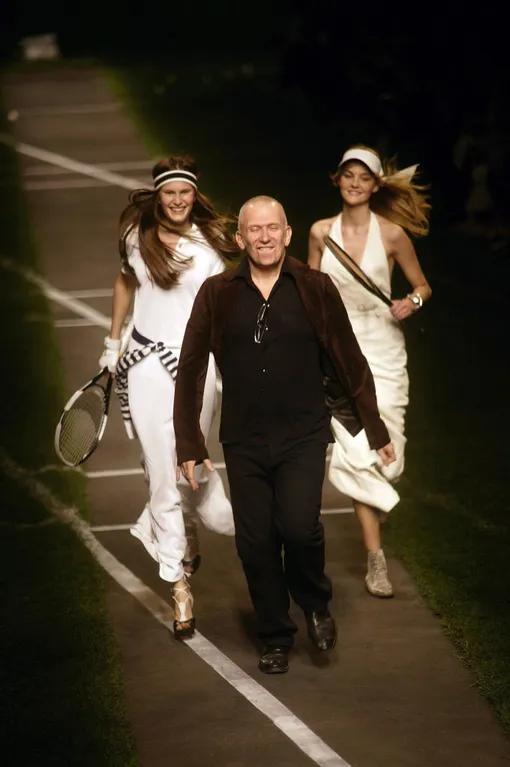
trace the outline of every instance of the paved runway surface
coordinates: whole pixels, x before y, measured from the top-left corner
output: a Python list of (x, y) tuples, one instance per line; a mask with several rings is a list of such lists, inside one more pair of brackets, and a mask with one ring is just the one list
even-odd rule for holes
[[(143, 767), (183, 764), (189, 767), (329, 766), (376, 767), (494, 767), (510, 763), (510, 749), (485, 701), (480, 698), (440, 628), (424, 606), (406, 572), (396, 560), (388, 561), (397, 596), (389, 602), (369, 598), (362, 585), (366, 562), (359, 530), (352, 514), (344, 512), (348, 502), (326, 483), (324, 490), (324, 522), (327, 538), (328, 571), (336, 589), (333, 607), (339, 626), (339, 643), (330, 658), (315, 657), (308, 644), (301, 614), (294, 612), (300, 628), (289, 675), (269, 678), (257, 672), (257, 651), (247, 591), (232, 540), (203, 532), (203, 566), (194, 580), (198, 631), (236, 665), (229, 670), (231, 681), (246, 691), (247, 698), (189, 647), (180, 643), (136, 600), (111, 578), (108, 593), (112, 621), (122, 650), (129, 707)], [(146, 183), (152, 165), (134, 129), (94, 70), (68, 70), (7, 75), (1, 84), (9, 110), (17, 110), (13, 124), (17, 140), (29, 146), (21, 156), (32, 220), (48, 283), (74, 299), (73, 307), (54, 301), (55, 316), (70, 393), (94, 374), (106, 331), (83, 316), (82, 303), (109, 319), (112, 287), (119, 265), (116, 236), (118, 217), (127, 200), (127, 189), (101, 179), (101, 170)], [(156, 566), (126, 528), (140, 513), (146, 501), (146, 488), (139, 467), (139, 445), (127, 441), (116, 402), (101, 449), (86, 466), (94, 527), (121, 527), (96, 533), (99, 540), (116, 558), (165, 601), (169, 602), (169, 587), (158, 578)], [(286, 717), (262, 694), (266, 689), (298, 719)], [(100, 174), (80, 173), (71, 161), (91, 164)], [(224, 460), (215, 433), (210, 441), (214, 460)], [(235, 679), (236, 667), (251, 677), (260, 687)], [(60, 156), (43, 160), (30, 147), (46, 150)], [(288, 735), (295, 732), (295, 742), (308, 744), (304, 752)]]

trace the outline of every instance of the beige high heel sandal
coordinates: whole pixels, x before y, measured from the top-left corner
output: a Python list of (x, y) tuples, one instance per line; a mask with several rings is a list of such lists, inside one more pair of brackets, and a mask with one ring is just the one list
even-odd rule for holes
[(172, 584), (172, 595), (174, 603), (174, 613), (173, 632), (177, 639), (188, 639), (193, 636), (195, 629), (195, 619), (193, 615), (193, 596), (187, 578), (185, 577), (180, 580)]

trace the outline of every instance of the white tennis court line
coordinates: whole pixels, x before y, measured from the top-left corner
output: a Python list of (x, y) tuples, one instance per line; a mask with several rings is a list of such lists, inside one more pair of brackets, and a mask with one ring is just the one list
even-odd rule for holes
[[(277, 699), (256, 682), (204, 637), (197, 633), (185, 643), (264, 715), (320, 767), (352, 767)], [(72, 527), (103, 568), (127, 591), (139, 601), (161, 623), (170, 629), (173, 622), (173, 614), (168, 604), (161, 599), (99, 543), (86, 523), (82, 520), (74, 509), (66, 509), (53, 497), (48, 489), (4, 455), (17, 478), (22, 474), (27, 485), (35, 490), (39, 499), (44, 498), (48, 509)], [(18, 144), (7, 134), (0, 134), (0, 141), (29, 156), (64, 167), (68, 167), (93, 177), (100, 171), (93, 166), (75, 162), (71, 159), (24, 144)], [(32, 279), (49, 297), (88, 319), (97, 318), (99, 327), (111, 328), (107, 317), (51, 286), (33, 272)], [(109, 183), (130, 189), (137, 188), (139, 183), (108, 171), (100, 172), (112, 179)]]
[(65, 291), (67, 295), (76, 298), (96, 298), (111, 297), (113, 294), (113, 288), (107, 288), (105, 289), (74, 290)]
[[(88, 478), (93, 479), (111, 478), (131, 476), (142, 474), (144, 474), (143, 468), (129, 468), (127, 469), (118, 469), (100, 470), (85, 472), (85, 474)], [(226, 469), (225, 463), (220, 461), (213, 461), (214, 467), (219, 470)], [(326, 462), (330, 461), (330, 456), (326, 456)]]
[(16, 114), (16, 120), (20, 117), (47, 116), (60, 115), (113, 113), (119, 111), (122, 107), (121, 102), (108, 102), (104, 103), (75, 105), (61, 105), (14, 109), (10, 111)]
[[(185, 641), (186, 645), (267, 718), (319, 767), (353, 767), (332, 749), (289, 709), (232, 661), (197, 631), (193, 638)], [(4, 450), (0, 447), (0, 466), (7, 476), (17, 481), (52, 514), (65, 524), (71, 527), (104, 570), (125, 590), (141, 603), (155, 619), (171, 632), (174, 616), (170, 606), (120, 562), (98, 541), (88, 524), (82, 519), (74, 508), (65, 508), (49, 489), (27, 471), (13, 462)]]
[[(107, 182), (102, 180), (86, 179), (79, 178), (75, 179), (54, 181), (25, 181), (23, 186), (26, 191), (51, 191), (96, 188), (109, 188), (112, 186)], [(138, 187), (147, 186), (141, 180)]]
[[(123, 523), (100, 525), (92, 525), (91, 529), (94, 533), (99, 532), (109, 532), (126, 531), (131, 529), (135, 523), (135, 521), (128, 523)], [(337, 515), (350, 514), (354, 513), (354, 509), (351, 507), (343, 507), (341, 508), (321, 509), (321, 515)]]
[(88, 327), (97, 327), (96, 323), (90, 320), (77, 318), (75, 319), (68, 319), (56, 320), (54, 323), (54, 327), (59, 328), (65, 328)]
[[(96, 167), (102, 169), (113, 171), (138, 170), (151, 170), (154, 164), (152, 160), (135, 160), (131, 161), (124, 161), (97, 163)], [(49, 166), (46, 163), (42, 165), (31, 165), (24, 170), (24, 177), (37, 176), (62, 176), (69, 175), (74, 172), (66, 168)]]
[(0, 267), (19, 273), (25, 279), (38, 286), (41, 291), (49, 298), (69, 310), (83, 319), (88, 321), (91, 325), (105, 329), (110, 331), (111, 319), (104, 314), (94, 309), (87, 304), (55, 288), (46, 281), (40, 274), (28, 269), (22, 268), (15, 262), (8, 259), (0, 259)]
[(93, 533), (100, 532), (115, 532), (120, 531), (129, 530), (133, 527), (134, 523), (127, 523), (125, 524), (98, 525), (92, 525), (90, 529)]
[(42, 278), (37, 276), (37, 282), (43, 291), (50, 299), (77, 314), (94, 325), (105, 329), (109, 331), (111, 324), (110, 318), (94, 309), (87, 304), (53, 287)]
[(132, 476), (141, 474), (145, 474), (142, 468), (133, 468), (131, 469), (120, 469), (104, 470), (85, 472), (86, 476), (91, 479), (102, 478), (110, 478)]
[(143, 182), (139, 180), (126, 177), (112, 171), (108, 170), (86, 163), (80, 162), (68, 157), (21, 142), (17, 142), (11, 135), (2, 133), (0, 136), (0, 142), (12, 147), (19, 153), (52, 165), (60, 167), (81, 175), (115, 186), (130, 190), (137, 189), (144, 186)]

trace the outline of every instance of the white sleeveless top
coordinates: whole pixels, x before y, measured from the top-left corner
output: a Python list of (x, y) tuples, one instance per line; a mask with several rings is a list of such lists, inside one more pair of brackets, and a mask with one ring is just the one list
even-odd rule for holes
[(225, 271), (225, 264), (218, 254), (211, 248), (196, 225), (193, 225), (190, 234), (199, 241), (191, 241), (186, 237), (181, 237), (175, 247), (176, 254), (183, 259), (193, 258), (192, 262), (179, 276), (178, 282), (170, 289), (164, 290), (151, 281), (148, 271), (139, 249), (138, 230), (132, 230), (126, 241), (128, 261), (134, 271), (139, 284), (136, 293), (133, 317), (135, 327), (142, 335), (155, 342), (161, 341), (170, 348), (180, 349), (188, 320), (198, 291), (205, 280), (209, 277)]
[[(320, 269), (331, 277), (340, 294), (349, 315), (353, 316), (373, 309), (389, 311), (380, 299), (376, 298), (361, 285), (357, 281), (338, 260), (327, 247), (323, 252)], [(363, 270), (382, 291), (386, 295), (391, 299), (391, 279), (387, 254), (383, 243), (377, 216), (371, 211), (368, 234), (362, 258), (359, 265)], [(344, 249), (342, 233), (342, 213), (335, 220), (330, 231), (330, 236)]]

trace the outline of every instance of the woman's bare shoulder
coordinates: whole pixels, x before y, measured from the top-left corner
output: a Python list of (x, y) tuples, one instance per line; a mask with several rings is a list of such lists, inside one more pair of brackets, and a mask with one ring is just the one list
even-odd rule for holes
[(331, 218), (322, 219), (317, 221), (311, 226), (310, 231), (310, 236), (316, 238), (321, 239), (328, 234), (336, 218), (337, 217), (329, 217)]
[(379, 223), (382, 239), (385, 244), (387, 249), (390, 253), (403, 241), (409, 239), (403, 227), (377, 214), (377, 219)]
[(381, 229), (381, 233), (386, 237), (391, 240), (398, 240), (405, 232), (403, 227), (378, 214), (376, 214), (377, 219), (379, 223)]

